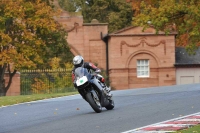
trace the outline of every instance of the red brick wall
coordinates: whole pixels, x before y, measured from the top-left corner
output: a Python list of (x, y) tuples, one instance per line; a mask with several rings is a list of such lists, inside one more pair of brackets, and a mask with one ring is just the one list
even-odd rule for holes
[[(167, 36), (161, 31), (157, 36), (155, 33), (155, 29), (151, 28), (148, 29), (143, 32), (141, 27), (131, 27), (129, 28), (123, 29), (110, 35), (109, 42), (109, 75), (112, 87), (116, 89), (139, 88), (156, 86), (171, 85), (175, 85), (175, 70), (174, 66), (175, 60), (175, 34), (171, 34)], [(80, 54), (84, 57), (86, 61), (90, 61), (98, 64), (98, 66), (105, 69), (106, 67), (106, 54), (105, 43), (101, 39), (100, 33), (107, 34), (108, 30), (107, 24), (103, 24), (96, 22), (92, 22), (86, 24), (80, 25), (75, 29), (69, 32), (67, 40), (71, 47), (71, 50), (75, 55)], [(138, 78), (136, 72), (136, 61), (139, 59), (148, 59), (150, 62), (150, 76), (147, 78)]]
[(70, 46), (71, 46), (71, 50), (74, 55), (78, 55), (79, 54), (83, 56), (85, 60), (90, 62), (97, 63), (98, 65), (98, 67), (105, 69), (106, 67), (106, 53), (105, 44), (101, 39), (101, 32), (105, 34), (106, 32), (107, 34), (107, 24), (103, 24), (96, 22), (97, 23), (92, 22), (94, 23), (86, 23), (77, 27), (77, 29), (75, 29), (69, 32), (68, 34), (68, 38), (67, 40)]
[[(138, 27), (133, 27), (123, 31), (111, 34), (111, 38), (109, 41), (109, 59), (110, 77), (112, 86), (117, 89), (138, 88), (158, 86), (169, 85), (175, 85), (175, 70), (174, 66), (175, 60), (175, 39), (174, 34), (168, 35), (170, 36), (165, 36), (162, 32), (155, 36), (155, 30), (152, 28), (147, 29), (145, 32), (142, 32), (142, 28)], [(137, 59), (148, 59), (150, 68), (150, 76), (146, 78), (138, 78), (136, 69), (137, 67)], [(123, 70), (123, 75), (122, 72), (122, 68)]]
[[(10, 87), (6, 94), (7, 96), (11, 96), (20, 95), (20, 73), (16, 73), (14, 76)], [(9, 79), (8, 74), (5, 74), (4, 79), (5, 77), (5, 84), (7, 85)]]

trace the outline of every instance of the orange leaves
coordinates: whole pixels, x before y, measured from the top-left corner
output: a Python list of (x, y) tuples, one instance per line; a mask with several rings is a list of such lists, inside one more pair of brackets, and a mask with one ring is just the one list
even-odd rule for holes
[(16, 53), (16, 49), (15, 48), (11, 46), (12, 47), (8, 47), (5, 49), (4, 50), (2, 46), (2, 49), (0, 53), (0, 57), (1, 61), (0, 59), (0, 65), (2, 65), (6, 63), (12, 63), (13, 62), (13, 58), (15, 58)]
[(188, 43), (189, 38), (189, 34), (186, 33), (181, 35), (180, 34), (179, 39), (176, 40), (176, 45), (179, 46), (186, 46)]
[(22, 4), (22, 0), (12, 1), (14, 0), (9, 0), (5, 3), (1, 1), (0, 4), (4, 3), (5, 5), (5, 15), (8, 17), (20, 18), (24, 17), (25, 13), (24, 15), (23, 6), (20, 4)]
[(140, 9), (136, 8), (137, 9), (139, 13), (134, 15), (136, 15), (133, 22), (134, 25), (145, 27), (145, 28), (149, 26), (148, 21), (150, 21), (152, 26), (153, 25), (156, 29), (157, 31), (161, 30), (166, 32), (167, 33), (177, 31), (178, 35), (176, 37), (176, 45), (181, 46), (185, 46), (190, 45), (189, 48), (192, 47), (193, 49), (197, 46), (199, 45), (200, 39), (200, 25), (198, 24), (200, 21), (200, 12), (199, 8), (200, 4), (197, 0), (191, 1), (181, 0), (183, 1), (169, 0), (165, 0), (161, 1), (155, 0), (147, 0), (149, 1), (141, 2), (139, 6), (136, 4)]
[(140, 3), (142, 2), (139, 1), (134, 2), (132, 3), (132, 7), (134, 11), (134, 15), (138, 15), (140, 12)]
[(57, 27), (60, 25), (53, 18), (58, 15), (59, 11), (57, 11), (45, 2), (42, 0), (35, 0), (31, 1), (23, 0), (1, 0), (0, 3), (0, 60), (0, 64), (9, 63), (14, 63), (14, 68), (18, 69), (22, 67), (28, 67), (26, 68), (34, 67), (38, 64), (43, 64), (44, 60), (48, 60), (48, 58), (54, 57), (48, 53), (53, 53), (56, 51), (49, 51), (53, 49), (52, 47), (58, 47), (56, 45), (52, 46), (50, 42), (55, 42), (56, 39), (53, 35), (54, 32), (59, 32), (61, 29), (61, 27)]
[(152, 7), (156, 5), (156, 3), (157, 5), (159, 1), (157, 0), (145, 0), (145, 3), (143, 0), (132, 0), (132, 7), (134, 12), (134, 16), (135, 16), (141, 13), (141, 9), (143, 12), (143, 8), (142, 7), (144, 6), (144, 2), (146, 6), (147, 5), (149, 5), (147, 6)]
[(11, 45), (9, 46), (11, 47), (4, 48), (0, 53), (0, 65), (6, 64), (4, 63), (10, 64), (14, 63), (13, 66), (14, 69), (19, 69), (19, 68), (24, 66), (31, 67), (35, 66), (35, 64), (23, 54), (17, 52), (16, 48)]
[(1, 48), (3, 46), (5, 46), (12, 41), (12, 40), (9, 35), (8, 35), (4, 33), (2, 33), (4, 32), (0, 30), (0, 41), (1, 45), (0, 43)]
[(41, 79), (35, 78), (34, 80), (34, 84), (30, 85), (32, 86), (32, 91), (37, 94), (40, 94), (46, 92), (46, 93), (50, 93), (50, 90), (48, 90), (49, 86), (48, 83), (43, 82)]
[(37, 3), (35, 6), (35, 11), (36, 9), (35, 15), (33, 19), (33, 23), (34, 21), (38, 26), (48, 28), (46, 29), (50, 28), (49, 29), (54, 31), (55, 29), (56, 31), (56, 26), (57, 26), (54, 19), (53, 18), (55, 15), (56, 17), (56, 12), (53, 11), (51, 7), (46, 5), (46, 3), (44, 3), (38, 2), (41, 0), (37, 0), (39, 1), (35, 3)]
[(60, 59), (56, 57), (55, 57), (51, 59), (49, 65), (50, 65), (52, 69), (58, 69), (60, 65)]

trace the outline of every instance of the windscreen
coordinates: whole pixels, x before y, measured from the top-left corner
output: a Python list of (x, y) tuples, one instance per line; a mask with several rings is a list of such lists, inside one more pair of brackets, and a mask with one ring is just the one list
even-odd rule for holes
[(88, 78), (89, 73), (87, 69), (82, 67), (79, 67), (75, 69), (75, 78), (77, 79), (78, 77), (78, 79), (84, 76), (87, 76)]

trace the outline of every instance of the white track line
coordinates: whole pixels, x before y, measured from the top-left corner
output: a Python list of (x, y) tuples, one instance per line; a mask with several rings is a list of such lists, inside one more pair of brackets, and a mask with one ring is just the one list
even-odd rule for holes
[(141, 133), (139, 132), (143, 133), (141, 132), (146, 133), (166, 133), (170, 131), (138, 131), (144, 128), (155, 126), (157, 126), (159, 124), (160, 126), (160, 124), (168, 122), (182, 119), (187, 117), (194, 116), (198, 115), (196, 116), (200, 115), (200, 112), (199, 112), (197, 113), (196, 113), (184, 116), (173, 119), (172, 119), (165, 121), (157, 123), (142, 127), (130, 130), (123, 132), (120, 133)]
[(3, 106), (0, 107), (0, 109), (3, 108), (13, 106), (24, 104), (36, 103), (37, 102), (48, 100), (56, 99), (66, 97), (70, 97), (75, 96), (80, 94), (75, 94), (73, 95), (65, 96), (59, 97), (51, 98), (40, 100), (33, 101), (20, 103), (11, 105)]
[(136, 133), (170, 133), (175, 131), (135, 131), (137, 132), (133, 132)]

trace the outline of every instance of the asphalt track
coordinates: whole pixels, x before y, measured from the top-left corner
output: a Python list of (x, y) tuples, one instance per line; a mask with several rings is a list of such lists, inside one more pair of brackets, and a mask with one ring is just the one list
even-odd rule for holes
[(100, 113), (95, 113), (87, 103), (78, 95), (71, 96), (45, 100), (40, 101), (21, 104), (12, 106), (4, 107), (0, 107), (0, 133), (69, 133), (119, 133), (131, 131), (156, 123), (161, 123), (165, 121), (182, 117), (199, 112), (200, 112), (200, 84), (193, 84), (191, 85), (170, 86), (162, 87), (158, 87), (138, 89), (132, 89), (116, 91), (113, 91), (114, 99), (116, 104), (114, 110), (108, 111), (105, 109)]

